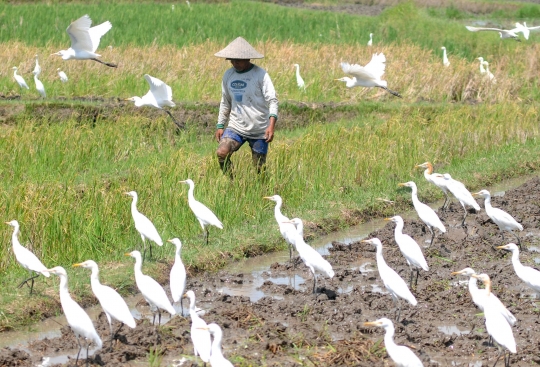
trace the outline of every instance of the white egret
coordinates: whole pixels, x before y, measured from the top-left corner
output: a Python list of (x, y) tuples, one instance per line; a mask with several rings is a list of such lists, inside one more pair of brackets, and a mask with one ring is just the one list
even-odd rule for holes
[[(110, 350), (112, 350), (112, 344), (116, 335), (120, 330), (124, 323), (131, 328), (136, 328), (136, 323), (126, 303), (116, 290), (108, 286), (101, 284), (99, 280), (99, 269), (97, 264), (92, 260), (88, 260), (81, 263), (74, 264), (73, 267), (81, 267), (92, 270), (90, 278), (92, 291), (98, 300), (107, 318), (109, 324), (111, 337), (110, 346)], [(118, 330), (113, 334), (112, 319), (119, 321), (121, 324)]]
[[(144, 215), (138, 211), (136, 205), (137, 205), (138, 197), (137, 193), (133, 191), (125, 193), (133, 198), (131, 205), (131, 212), (135, 225), (136, 230), (140, 233), (143, 243), (143, 260), (146, 252), (146, 239), (155, 242), (158, 246), (162, 246), (163, 242), (156, 228), (152, 222)], [(150, 250), (150, 257), (152, 257), (152, 246), (150, 242), (149, 246)]]
[(495, 83), (496, 81), (495, 77), (494, 77), (493, 73), (490, 72), (489, 67), (489, 63), (486, 61), (484, 61), (483, 64), (485, 65), (486, 75), (491, 82)]
[(17, 74), (18, 67), (14, 67), (12, 68), (14, 71), (14, 77), (22, 90), (22, 88), (29, 89), (29, 87), (22, 76)]
[(320, 272), (330, 278), (333, 278), (334, 272), (330, 263), (322, 257), (322, 255), (306, 243), (304, 242), (303, 235), (303, 224), (302, 220), (298, 218), (295, 218), (288, 222), (293, 223), (296, 227), (297, 231), (294, 241), (296, 249), (304, 263), (310, 270), (313, 276), (314, 283), (313, 284), (313, 293), (315, 293), (317, 281), (316, 276), (316, 272)]
[(100, 55), (95, 53), (99, 45), (101, 37), (107, 33), (112, 28), (112, 24), (108, 21), (94, 27), (90, 27), (92, 22), (88, 15), (85, 15), (70, 24), (66, 30), (71, 40), (71, 47), (66, 50), (62, 50), (51, 55), (56, 55), (61, 56), (63, 60), (75, 59), (78, 60), (93, 60), (110, 67), (117, 67), (117, 65), (99, 60)]
[(467, 207), (471, 207), (475, 209), (475, 211), (480, 211), (481, 209), (479, 205), (463, 183), (454, 179), (447, 173), (443, 174), (436, 177), (442, 177), (445, 179), (447, 187), (452, 194), (456, 197), (460, 203), (464, 211), (464, 216), (460, 226), (465, 226), (465, 221), (468, 214)]
[(372, 46), (373, 42), (373, 33), (370, 33), (369, 36), (370, 38), (367, 44), (367, 46)]
[(58, 74), (60, 78), (60, 80), (64, 83), (68, 81), (68, 78), (64, 71), (63, 71), (59, 68), (57, 68)]
[(486, 71), (484, 67), (484, 61), (483, 57), (478, 57), (477, 60), (479, 60), (480, 64), (479, 62), (480, 74), (485, 74), (486, 72)]
[(48, 270), (49, 273), (59, 276), (60, 280), (59, 292), (61, 305), (66, 319), (77, 339), (80, 348), (77, 355), (75, 366), (77, 364), (82, 347), (79, 337), (85, 338), (87, 345), (86, 351), (87, 353), (87, 366), (88, 364), (88, 352), (90, 341), (92, 341), (96, 344), (98, 348), (102, 348), (102, 341), (97, 333), (93, 324), (89, 316), (79, 304), (72, 299), (69, 293), (67, 274), (64, 268), (60, 266), (58, 266)]
[(514, 25), (517, 27), (512, 30), (516, 33), (522, 33), (525, 39), (529, 40), (530, 31), (533, 30), (539, 30), (540, 28), (540, 26), (530, 27), (529, 28), (524, 21), (522, 26), (519, 22)]
[(223, 333), (221, 327), (215, 323), (211, 323), (205, 328), (199, 328), (203, 330), (208, 330), (211, 335), (213, 336), (213, 340), (211, 346), (211, 350), (210, 363), (211, 367), (234, 367), (232, 363), (223, 356), (221, 347), (222, 337)]
[(146, 74), (143, 76), (150, 86), (150, 90), (142, 97), (135, 96), (125, 99), (134, 102), (135, 107), (150, 106), (165, 111), (172, 119), (175, 124), (180, 128), (184, 127), (179, 124), (170, 111), (162, 108), (165, 107), (175, 107), (176, 105), (172, 100), (172, 88), (159, 79)]
[(142, 259), (139, 251), (133, 251), (124, 255), (135, 258), (134, 273), (137, 286), (139, 290), (152, 309), (153, 313), (153, 324), (155, 324), (156, 311), (159, 315), (158, 322), (159, 326), (161, 322), (161, 311), (162, 309), (168, 312), (173, 316), (177, 313), (171, 304), (164, 289), (159, 283), (149, 276), (142, 273)]
[(167, 241), (171, 243), (176, 246), (175, 255), (175, 261), (171, 269), (170, 274), (170, 289), (173, 301), (173, 304), (180, 301), (181, 305), (181, 311), (183, 315), (183, 295), (185, 290), (186, 282), (186, 270), (181, 258), (181, 249), (182, 245), (181, 241), (177, 238), (174, 238)]
[(206, 244), (208, 245), (209, 230), (205, 227), (208, 225), (212, 225), (220, 229), (223, 229), (223, 225), (217, 217), (210, 209), (200, 202), (194, 198), (194, 183), (191, 179), (187, 179), (179, 182), (189, 185), (188, 198), (188, 204), (190, 208), (196, 217), (200, 224), (205, 234)]
[(441, 210), (445, 210), (447, 206), (450, 201), (449, 194), (448, 196), (449, 191), (446, 185), (446, 181), (442, 177), (436, 176), (440, 174), (433, 173), (433, 165), (429, 162), (425, 162), (415, 167), (424, 169), (424, 176), (428, 182), (433, 184), (443, 191), (445, 196), (445, 200), (441, 209)]
[(301, 89), (305, 91), (306, 88), (305, 83), (302, 77), (301, 77), (299, 69), (301, 69), (300, 68), (299, 64), (294, 64), (294, 66), (296, 69), (296, 78), (297, 84), (299, 89)]
[(491, 196), (489, 190), (482, 190), (471, 195), (475, 196), (479, 196), (483, 197), (485, 201), (484, 204), (486, 213), (491, 220), (497, 225), (502, 234), (504, 241), (504, 230), (509, 232), (516, 237), (519, 245), (521, 248), (521, 244), (519, 236), (512, 231), (516, 230), (523, 231), (523, 226), (514, 219), (511, 215), (504, 211), (498, 208), (494, 208), (491, 204)]
[(506, 39), (510, 38), (515, 40), (521, 42), (521, 41), (516, 33), (515, 29), (510, 30), (506, 30), (497, 28), (483, 28), (468, 26), (466, 26), (467, 29), (472, 32), (487, 31), (495, 31), (499, 33), (501, 39)]
[(42, 70), (40, 64), (39, 66), (38, 58), (38, 54), (36, 54), (35, 57), (35, 66), (33, 72), (34, 75), (38, 75), (38, 77)]
[[(297, 229), (294, 224), (289, 222), (291, 220), (281, 213), (282, 199), (279, 195), (275, 195), (268, 197), (264, 197), (264, 199), (270, 200), (275, 202), (274, 212), (276, 221), (279, 227), (280, 232), (283, 237), (287, 243), (289, 247), (290, 261), (292, 261), (292, 250), (295, 245), (294, 241), (296, 237), (297, 233)], [(303, 233), (301, 235), (303, 238)]]
[[(30, 277), (23, 281), (18, 287), (19, 288), (31, 281), (30, 290), (30, 296), (33, 291), (34, 279), (38, 277), (40, 273), (46, 277), (49, 277), (50, 275), (47, 269), (37, 257), (36, 255), (26, 248), (21, 245), (18, 238), (19, 230), (19, 224), (17, 220), (13, 220), (5, 223), (15, 228), (12, 234), (12, 248), (16, 258), (20, 265), (29, 271)], [(36, 275), (32, 275), (32, 272), (38, 273)]]
[(430, 247), (432, 245), (435, 237), (435, 228), (439, 229), (443, 233), (447, 232), (446, 231), (445, 227), (434, 210), (427, 205), (419, 201), (417, 194), (417, 185), (412, 181), (404, 183), (399, 183), (398, 186), (410, 187), (412, 190), (411, 194), (412, 198), (413, 205), (419, 217), (426, 225), (430, 231), (432, 235), (430, 243)]
[(189, 310), (191, 321), (191, 328), (190, 333), (194, 348), (194, 356), (200, 356), (204, 363), (208, 363), (211, 358), (211, 337), (209, 332), (207, 323), (198, 315), (195, 306), (195, 294), (192, 290), (186, 292), (185, 297), (189, 298), (190, 303)]
[(405, 281), (389, 266), (388, 266), (383, 257), (382, 252), (383, 247), (381, 241), (377, 238), (373, 238), (368, 240), (362, 240), (361, 242), (370, 244), (376, 246), (376, 258), (378, 271), (385, 288), (389, 291), (396, 306), (397, 315), (396, 322), (399, 321), (400, 313), (401, 310), (399, 298), (402, 298), (409, 302), (411, 305), (416, 306), (417, 302), (414, 296), (409, 289)]
[(404, 222), (401, 216), (395, 216), (390, 218), (385, 218), (385, 220), (391, 221), (396, 224), (395, 231), (395, 240), (398, 245), (400, 250), (407, 262), (411, 271), (410, 280), (410, 287), (412, 288), (413, 275), (416, 270), (416, 278), (415, 285), (416, 287), (419, 274), (419, 269), (426, 271), (430, 270), (428, 266), (420, 247), (414, 239), (408, 235), (403, 233)]
[(513, 243), (509, 243), (509, 244), (497, 247), (497, 249), (504, 249), (512, 252), (512, 263), (516, 274), (526, 285), (532, 289), (537, 293), (540, 293), (540, 271), (528, 266), (524, 266), (519, 259), (519, 249), (517, 245)]
[(375, 326), (384, 328), (385, 332), (384, 340), (385, 344), (385, 348), (389, 356), (393, 360), (397, 367), (422, 367), (423, 365), (421, 361), (408, 347), (395, 344), (394, 339), (395, 329), (392, 321), (386, 318), (382, 318), (372, 322), (365, 322), (363, 326)]
[(445, 47), (444, 46), (440, 48), (443, 50), (443, 65), (446, 67), (450, 66), (450, 64), (449, 60), (447, 56), (447, 52)]
[[(516, 344), (511, 327), (505, 318), (500, 312), (497, 305), (494, 303), (488, 301), (484, 303), (484, 313), (486, 329), (488, 333), (499, 346), (499, 354), (495, 363), (493, 366), (495, 366), (502, 355), (504, 356), (505, 366), (509, 366), (510, 355), (508, 353), (508, 360), (507, 360), (505, 351), (503, 351), (501, 347), (508, 349), (512, 353), (517, 353)], [(488, 297), (491, 292), (491, 282), (487, 274), (473, 275), (475, 277), (483, 281)]]
[(42, 98), (46, 98), (46, 92), (43, 84), (38, 78), (38, 73), (37, 75), (34, 71), (34, 79), (36, 87), (37, 92), (38, 91)]
[(385, 65), (386, 59), (384, 53), (374, 53), (371, 60), (365, 67), (355, 64), (352, 65), (343, 61), (341, 65), (343, 72), (352, 76), (352, 78), (346, 77), (335, 80), (346, 82), (346, 87), (350, 88), (358, 86), (367, 87), (378, 87), (383, 89), (395, 96), (400, 97), (402, 96), (398, 93), (387, 88), (387, 81), (381, 79), (381, 78), (385, 71), (386, 63)]

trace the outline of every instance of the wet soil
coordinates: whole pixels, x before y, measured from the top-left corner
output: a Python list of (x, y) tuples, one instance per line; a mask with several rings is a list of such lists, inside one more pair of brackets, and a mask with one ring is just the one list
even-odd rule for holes
[[(223, 346), (224, 354), (240, 365), (285, 366), (384, 366), (393, 365), (383, 348), (383, 330), (363, 326), (363, 322), (385, 317), (395, 320), (395, 308), (381, 281), (377, 270), (373, 246), (359, 242), (348, 244), (334, 242), (326, 257), (335, 270), (335, 276), (331, 281), (320, 276), (316, 294), (312, 294), (310, 273), (297, 257), (294, 266), (287, 262), (275, 263), (261, 275), (265, 280), (259, 288), (266, 295), (254, 302), (245, 296), (230, 296), (225, 289), (253, 282), (252, 273), (228, 272), (206, 273), (188, 279), (188, 289), (195, 291), (198, 306), (205, 310), (204, 320), (220, 324), (224, 333)], [(445, 213), (439, 212), (448, 232), (438, 236), (435, 243), (428, 249), (429, 234), (419, 219), (405, 220), (405, 232), (412, 236), (423, 248), (430, 270), (421, 271), (417, 286), (412, 290), (419, 304), (413, 307), (402, 300), (401, 319), (396, 324), (396, 343), (410, 346), (427, 366), (493, 366), (498, 354), (497, 348), (489, 345), (483, 317), (473, 303), (467, 289), (467, 279), (451, 276), (451, 272), (471, 267), (479, 273), (487, 273), (493, 281), (493, 291), (517, 318), (517, 325), (513, 327), (518, 353), (511, 356), (511, 366), (530, 366), (540, 363), (540, 309), (531, 297), (532, 293), (516, 276), (507, 253), (492, 247), (505, 243), (496, 226), (482, 210), (478, 213), (469, 212), (465, 227), (459, 226), (464, 212), (458, 202), (453, 202)], [(176, 316), (159, 328), (154, 327), (146, 318), (139, 320), (136, 329), (123, 328), (118, 334), (111, 351), (107, 350), (110, 334), (106, 319), (102, 313), (95, 324), (105, 346), (90, 356), (92, 366), (127, 366), (149, 365), (150, 355), (163, 357), (161, 365), (179, 365), (182, 358), (188, 359), (181, 366), (203, 365), (200, 360), (193, 357), (189, 318)], [(525, 250), (520, 256), (522, 263), (533, 266), (540, 257), (540, 178), (535, 178), (502, 196), (493, 197), (492, 204), (510, 213), (525, 227), (519, 234)], [(25, 351), (5, 348), (0, 350), (0, 366), (36, 366), (43, 356), (51, 356), (67, 350), (76, 355), (77, 342), (69, 327), (64, 326), (61, 337), (32, 341)], [(383, 254), (388, 264), (408, 281), (409, 269), (394, 240), (394, 224), (390, 223), (369, 235), (381, 239), (384, 246)], [(150, 313), (143, 301), (136, 308), (142, 313)], [(271, 279), (287, 279), (286, 284), (278, 284)]]

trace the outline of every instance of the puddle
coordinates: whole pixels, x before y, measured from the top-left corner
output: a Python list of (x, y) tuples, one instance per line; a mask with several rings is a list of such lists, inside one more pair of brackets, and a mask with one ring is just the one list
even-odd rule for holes
[(437, 326), (438, 330), (446, 335), (450, 335), (448, 336), (455, 335), (459, 336), (461, 335), (465, 335), (470, 333), (470, 330), (461, 330), (455, 325), (452, 325), (448, 326)]

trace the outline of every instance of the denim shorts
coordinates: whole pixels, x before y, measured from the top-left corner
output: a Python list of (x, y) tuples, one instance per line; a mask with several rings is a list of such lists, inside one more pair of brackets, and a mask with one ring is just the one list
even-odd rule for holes
[(267, 154), (268, 150), (268, 142), (265, 141), (265, 139), (256, 139), (246, 138), (240, 135), (231, 129), (227, 128), (223, 133), (222, 138), (228, 138), (238, 142), (241, 146), (247, 141), (253, 152), (260, 154)]

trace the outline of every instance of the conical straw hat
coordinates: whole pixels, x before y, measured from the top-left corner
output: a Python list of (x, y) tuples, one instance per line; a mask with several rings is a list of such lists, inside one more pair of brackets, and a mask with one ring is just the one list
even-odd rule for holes
[(243, 37), (238, 37), (223, 49), (215, 54), (214, 56), (229, 59), (259, 59), (265, 56), (257, 52)]

